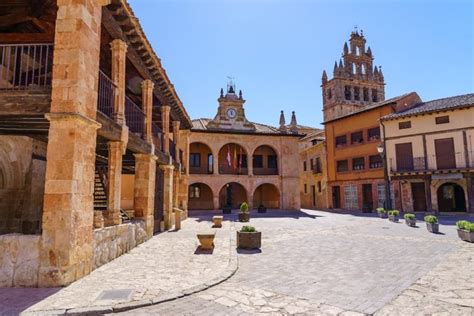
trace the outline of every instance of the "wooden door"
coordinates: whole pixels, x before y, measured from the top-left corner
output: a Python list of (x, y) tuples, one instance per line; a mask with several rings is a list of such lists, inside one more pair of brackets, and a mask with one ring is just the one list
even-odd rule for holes
[(313, 185), (311, 186), (312, 192), (312, 206), (315, 207), (316, 205), (316, 189), (315, 185)]
[(409, 171), (414, 169), (413, 160), (413, 158), (412, 143), (400, 143), (402, 144), (397, 144), (395, 145), (396, 157), (397, 167), (397, 171)]
[(160, 230), (160, 222), (164, 219), (163, 208), (164, 199), (163, 198), (164, 176), (164, 171), (157, 167), (156, 169), (155, 188), (154, 214), (154, 230), (153, 228), (154, 233), (159, 232)]
[(413, 208), (415, 212), (424, 212), (428, 209), (427, 208), (425, 189), (425, 183), (412, 183), (411, 185), (413, 201)]
[(447, 138), (443, 139), (435, 139), (435, 147), (436, 159), (437, 169), (452, 169), (456, 168), (456, 164), (453, 138)]
[(340, 187), (338, 186), (334, 186), (333, 189), (333, 208), (337, 208), (336, 209), (340, 208)]
[(372, 188), (372, 184), (363, 184), (363, 211), (371, 211), (373, 208), (373, 203)]

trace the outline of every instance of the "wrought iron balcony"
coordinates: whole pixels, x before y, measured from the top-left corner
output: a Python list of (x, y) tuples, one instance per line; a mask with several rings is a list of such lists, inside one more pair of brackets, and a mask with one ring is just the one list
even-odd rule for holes
[(389, 162), (390, 164), (390, 171), (393, 173), (416, 172), (423, 172), (443, 170), (453, 170), (470, 168), (474, 168), (474, 152), (458, 152), (451, 155), (446, 155), (441, 158), (434, 155), (430, 155), (426, 157), (404, 157), (401, 159), (395, 159), (391, 158)]

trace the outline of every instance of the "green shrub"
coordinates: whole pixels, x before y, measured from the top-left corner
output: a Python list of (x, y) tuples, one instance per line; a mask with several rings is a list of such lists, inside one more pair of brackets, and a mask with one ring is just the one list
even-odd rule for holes
[(240, 211), (244, 213), (247, 213), (249, 211), (249, 207), (247, 203), (245, 202), (243, 202), (240, 206)]
[(456, 227), (457, 225), (458, 229), (465, 230), (467, 230), (467, 226), (471, 223), (470, 222), (465, 220), (461, 220), (456, 222)]
[(395, 217), (399, 216), (400, 212), (397, 210), (391, 210), (393, 211), (389, 211), (388, 214), (388, 215), (393, 216), (397, 216)]
[(430, 215), (428, 215), (424, 217), (424, 221), (431, 224), (435, 224), (438, 223), (438, 220), (436, 216)]
[(474, 232), (474, 223), (468, 223), (470, 224), (466, 225), (465, 230), (469, 232)]
[(377, 208), (376, 210), (378, 213), (385, 214), (386, 212), (387, 211), (383, 208)]
[(415, 215), (410, 213), (406, 213), (404, 216), (404, 219), (409, 220), (414, 220), (416, 218)]
[(246, 225), (247, 226), (243, 226), (241, 230), (241, 232), (256, 232), (256, 231), (255, 227)]

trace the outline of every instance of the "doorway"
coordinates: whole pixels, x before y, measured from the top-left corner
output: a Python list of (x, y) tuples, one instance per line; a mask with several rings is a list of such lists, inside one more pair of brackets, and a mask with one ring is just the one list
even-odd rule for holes
[(457, 184), (453, 183), (445, 183), (438, 188), (437, 192), (438, 208), (440, 212), (466, 212), (466, 203), (464, 191), (462, 187)]
[(363, 211), (372, 211), (373, 209), (373, 201), (372, 188), (372, 184), (363, 184)]
[(423, 212), (427, 211), (426, 195), (425, 190), (425, 183), (417, 182), (419, 183), (411, 183), (412, 196), (413, 202), (413, 208), (414, 212)]
[(316, 207), (316, 186), (314, 185), (311, 186), (312, 198), (312, 206), (315, 207)]
[(341, 207), (340, 200), (340, 186), (333, 186), (332, 189), (333, 207), (334, 208), (338, 209)]

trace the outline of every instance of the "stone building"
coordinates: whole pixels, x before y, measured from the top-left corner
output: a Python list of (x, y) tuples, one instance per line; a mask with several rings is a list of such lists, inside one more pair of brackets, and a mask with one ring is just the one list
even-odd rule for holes
[(300, 147), (299, 151), (300, 159), (300, 185), (301, 207), (307, 209), (324, 209), (328, 208), (327, 181), (327, 165), (326, 144), (324, 130), (317, 130), (312, 132), (300, 139)]
[(40, 1), (22, 0), (0, 4), (0, 115), (0, 287), (21, 286), (63, 286), (83, 277), (99, 266), (113, 259), (149, 238), (161, 227), (170, 228), (173, 223), (173, 206), (187, 210), (187, 176), (182, 165), (187, 165), (187, 140), (192, 123), (158, 58), (155, 54), (126, 0)]
[(385, 100), (384, 84), (384, 77), (381, 68), (373, 65), (373, 55), (370, 47), (365, 46), (366, 40), (361, 29), (361, 32), (355, 31), (351, 33), (349, 44), (344, 43), (342, 58), (334, 63), (333, 75), (333, 79), (328, 79), (327, 72), (323, 70), (322, 79), (323, 110), (325, 122), (361, 109), (371, 104)]
[(218, 99), (219, 105), (216, 116), (212, 119), (194, 119), (189, 139), (189, 209), (216, 210), (230, 204), (235, 210), (241, 202), (247, 201), (251, 209), (261, 205), (273, 209), (291, 209), (295, 210), (300, 208), (298, 157), (298, 140), (301, 136), (298, 131), (298, 127), (294, 112), (290, 124), (286, 125), (283, 111), (280, 118), (280, 127), (276, 128), (247, 120), (244, 107), (245, 102), (241, 91), (237, 94), (234, 83), (229, 82), (226, 93), (222, 90)]
[(406, 110), (384, 116), (381, 121), (387, 155), (387, 167), (391, 180), (399, 183), (402, 202), (401, 210), (412, 212), (474, 212), (474, 94), (467, 94), (425, 102), (421, 102)]

